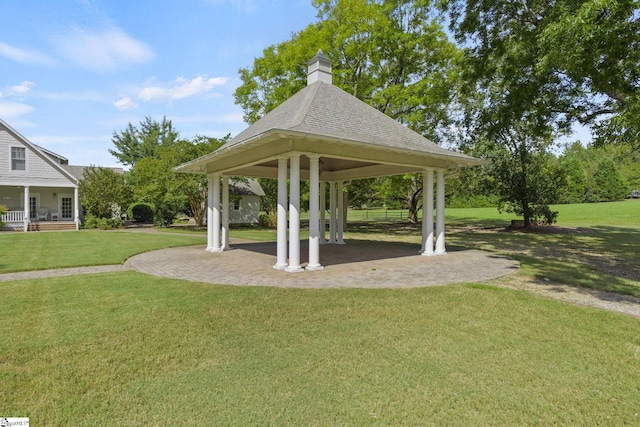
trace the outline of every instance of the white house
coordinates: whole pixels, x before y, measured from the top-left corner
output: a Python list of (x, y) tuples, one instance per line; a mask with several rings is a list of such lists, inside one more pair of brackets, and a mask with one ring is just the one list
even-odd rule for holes
[(78, 178), (74, 173), (74, 166), (69, 166), (66, 158), (36, 145), (31, 142), (6, 123), (0, 118), (0, 204), (8, 209), (2, 217), (3, 229), (13, 230), (78, 229), (80, 222), (80, 207), (78, 195)]
[(264, 191), (256, 179), (247, 179), (246, 182), (241, 181), (235, 182), (231, 182), (229, 186), (229, 190), (231, 194), (240, 197), (233, 197), (233, 199), (229, 204), (229, 222), (233, 224), (254, 224), (258, 223), (260, 212), (260, 198), (265, 195)]

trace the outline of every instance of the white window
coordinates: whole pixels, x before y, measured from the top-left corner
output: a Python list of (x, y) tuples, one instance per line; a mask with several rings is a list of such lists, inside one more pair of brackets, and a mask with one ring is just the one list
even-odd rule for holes
[(26, 149), (23, 147), (11, 147), (11, 170), (18, 170), (22, 171), (26, 170)]
[(233, 210), (235, 211), (239, 211), (240, 209), (240, 200), (234, 200), (233, 205)]

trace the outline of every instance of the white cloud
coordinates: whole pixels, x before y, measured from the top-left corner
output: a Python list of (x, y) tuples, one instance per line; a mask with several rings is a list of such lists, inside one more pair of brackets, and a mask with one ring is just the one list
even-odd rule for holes
[(214, 87), (224, 85), (228, 82), (228, 77), (218, 77), (208, 78), (204, 76), (199, 76), (187, 81), (184, 77), (178, 77), (176, 80), (165, 87), (161, 86), (150, 86), (146, 87), (139, 92), (138, 98), (147, 101), (158, 99), (163, 99), (172, 100), (185, 98), (210, 92)]
[(7, 102), (0, 102), (0, 117), (9, 119), (18, 117), (34, 112), (35, 108), (29, 105), (21, 103)]
[(27, 94), (35, 84), (35, 83), (26, 80), (24, 81), (18, 85), (11, 86), (7, 88), (7, 96), (18, 96)]
[(137, 108), (137, 104), (131, 100), (131, 98), (126, 96), (114, 102), (113, 101), (113, 105), (120, 110), (126, 110), (133, 109)]
[(7, 44), (0, 42), (0, 55), (8, 58), (17, 62), (26, 63), (35, 63), (47, 65), (53, 65), (54, 61), (46, 55), (36, 51), (30, 51), (22, 49), (16, 48)]
[(67, 33), (53, 37), (53, 43), (61, 55), (81, 67), (98, 72), (109, 72), (128, 65), (145, 63), (151, 60), (154, 55), (150, 47), (146, 44), (133, 39), (121, 30), (117, 28), (110, 29), (102, 32), (92, 32), (79, 28), (75, 28)]

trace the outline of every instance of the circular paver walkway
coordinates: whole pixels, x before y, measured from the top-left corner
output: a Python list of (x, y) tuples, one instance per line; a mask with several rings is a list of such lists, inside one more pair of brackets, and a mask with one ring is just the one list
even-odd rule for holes
[[(276, 258), (276, 242), (256, 243), (232, 243), (233, 250), (217, 253), (206, 252), (204, 246), (173, 248), (144, 253), (131, 258), (125, 263), (126, 267), (152, 275), (210, 283), (239, 285), (315, 288), (382, 288), (434, 286), (462, 282), (481, 282), (497, 278), (517, 271), (519, 263), (512, 259), (476, 250), (451, 250), (444, 256), (420, 256), (417, 245), (367, 241), (350, 241), (344, 245), (321, 245), (320, 259), (325, 268), (318, 271), (306, 271), (299, 273), (289, 273), (273, 269)], [(307, 241), (301, 244), (302, 266), (306, 264)]]

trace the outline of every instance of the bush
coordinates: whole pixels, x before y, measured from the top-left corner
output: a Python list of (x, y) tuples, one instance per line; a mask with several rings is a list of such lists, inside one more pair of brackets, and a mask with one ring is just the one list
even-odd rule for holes
[(267, 228), (276, 228), (277, 226), (277, 214), (275, 213), (268, 213), (270, 214), (261, 213), (258, 222), (259, 226)]
[(2, 215), (7, 211), (7, 207), (5, 206), (0, 205), (0, 226), (4, 225), (3, 224), (2, 219)]
[(536, 205), (532, 207), (533, 213), (533, 219), (537, 221), (542, 221), (546, 225), (550, 225), (556, 223), (559, 211), (552, 211), (549, 206), (545, 204), (540, 205)]
[(148, 203), (134, 203), (129, 206), (127, 213), (128, 217), (132, 219), (137, 222), (146, 223), (153, 223), (154, 220), (155, 208), (152, 204)]
[(92, 215), (87, 215), (84, 222), (84, 229), (94, 229), (109, 230), (118, 228), (122, 228), (124, 225), (123, 221), (119, 218), (98, 218)]

